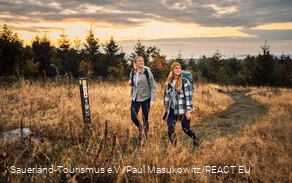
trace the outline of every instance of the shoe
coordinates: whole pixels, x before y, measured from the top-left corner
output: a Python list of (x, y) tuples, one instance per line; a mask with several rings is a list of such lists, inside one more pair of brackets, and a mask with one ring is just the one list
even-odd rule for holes
[(193, 145), (195, 148), (200, 146), (199, 139), (199, 137), (196, 137), (193, 141)]
[(143, 133), (139, 132), (138, 140), (137, 141), (137, 145), (141, 145), (142, 138), (142, 134)]
[(177, 140), (176, 135), (174, 132), (170, 137), (170, 141), (174, 148), (175, 147), (177, 146)]
[(140, 146), (141, 144), (141, 139), (138, 139), (137, 141), (137, 145)]
[(177, 139), (175, 137), (175, 139), (171, 141), (171, 143), (173, 146), (174, 147), (178, 146), (177, 145)]

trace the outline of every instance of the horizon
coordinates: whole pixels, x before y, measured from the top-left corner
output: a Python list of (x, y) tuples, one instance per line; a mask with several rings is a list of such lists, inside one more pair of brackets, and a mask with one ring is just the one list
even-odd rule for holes
[(99, 39), (99, 45), (105, 44), (108, 39), (112, 36), (118, 45), (127, 54), (134, 52), (133, 48), (139, 39), (145, 47), (155, 46), (161, 50), (161, 54), (166, 55), (168, 59), (176, 57), (180, 51), (183, 58), (199, 58), (203, 55), (210, 56), (218, 49), (222, 55), (228, 58), (234, 56), (247, 54), (252, 55), (256, 55), (261, 52), (261, 48), (266, 42), (270, 47), (270, 52), (275, 55), (286, 55), (292, 53), (292, 12), (290, 11), (292, 4), (291, 0), (282, 0), (275, 2), (266, 2), (265, 0), (251, 1), (239, 1), (227, 0), (214, 3), (213, 1), (206, 1), (200, 2), (188, 0), (177, 1), (169, 0), (140, 2), (132, 1), (102, 1), (98, 2), (86, 1), (79, 2), (75, 1), (51, 1), (49, 0), (44, 2), (20, 0), (16, 2), (0, 2), (0, 24), (6, 24), (13, 32), (18, 34), (19, 38), (27, 45), (31, 45), (31, 40), (37, 36), (41, 37), (47, 35), (55, 46), (57, 41), (62, 33), (63, 28), (71, 43), (78, 37), (82, 45), (85, 41), (87, 33), (91, 25), (94, 32), (95, 37)]

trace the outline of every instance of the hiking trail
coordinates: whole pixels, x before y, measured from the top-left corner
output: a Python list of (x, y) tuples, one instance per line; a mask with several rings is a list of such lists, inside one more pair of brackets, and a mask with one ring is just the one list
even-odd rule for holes
[(234, 92), (234, 93), (229, 94), (234, 101), (234, 103), (225, 110), (219, 113), (217, 113), (205, 119), (202, 123), (192, 126), (192, 129), (197, 133), (200, 138), (201, 142), (228, 135), (243, 130), (243, 127), (254, 123), (261, 117), (265, 114), (266, 108), (261, 104), (255, 100), (249, 97), (244, 93), (238, 93)]

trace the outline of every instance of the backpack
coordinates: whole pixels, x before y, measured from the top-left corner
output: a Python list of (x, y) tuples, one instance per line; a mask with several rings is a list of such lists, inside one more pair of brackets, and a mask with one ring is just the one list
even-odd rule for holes
[[(144, 66), (145, 70), (144, 68), (144, 73), (147, 79), (148, 83), (149, 87), (150, 86), (149, 75), (150, 68), (146, 66)], [(131, 71), (131, 77), (132, 85), (133, 87), (134, 79), (133, 81), (134, 74), (134, 70)]]
[[(182, 70), (182, 77), (185, 78), (190, 82), (191, 86), (191, 92), (193, 98), (194, 88), (194, 82), (192, 74), (188, 71), (186, 70)], [(184, 86), (183, 89), (184, 91)]]

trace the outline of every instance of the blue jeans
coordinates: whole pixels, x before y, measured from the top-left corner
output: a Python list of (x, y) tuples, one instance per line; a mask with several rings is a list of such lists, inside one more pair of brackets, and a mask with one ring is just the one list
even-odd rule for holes
[[(139, 131), (139, 137), (142, 132), (143, 128), (146, 136), (147, 138), (147, 133), (149, 129), (148, 117), (149, 113), (150, 105), (150, 98), (142, 102), (133, 101), (132, 99), (131, 108), (131, 119), (136, 126), (138, 127)], [(142, 112), (143, 126), (141, 123), (139, 119), (138, 118), (138, 113), (141, 106), (142, 106)]]
[(179, 118), (180, 117), (182, 119), (181, 122), (182, 128), (185, 134), (186, 134), (194, 140), (198, 139), (197, 138), (195, 132), (190, 129), (190, 120), (187, 120), (185, 115), (183, 116), (175, 116), (174, 113), (174, 111), (171, 107), (170, 110), (167, 121), (168, 129), (168, 135), (172, 144), (175, 146), (176, 144), (176, 140), (175, 127), (176, 123)]

